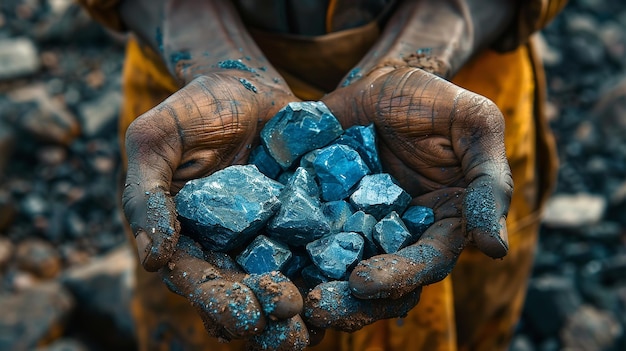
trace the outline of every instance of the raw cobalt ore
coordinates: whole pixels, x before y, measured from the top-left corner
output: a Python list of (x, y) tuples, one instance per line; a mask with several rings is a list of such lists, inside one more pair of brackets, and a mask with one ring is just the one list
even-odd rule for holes
[(256, 235), (280, 206), (279, 195), (284, 186), (264, 175), (253, 164), (243, 166), (231, 166), (204, 178), (189, 181), (175, 197), (176, 209), (185, 232), (194, 234), (202, 245), (209, 250), (228, 251), (241, 245)]
[(397, 213), (393, 211), (374, 226), (372, 234), (374, 241), (382, 248), (385, 253), (393, 253), (398, 251), (398, 250), (411, 244), (415, 241), (411, 234)]
[(313, 262), (325, 276), (334, 279), (344, 279), (351, 268), (352, 268), (362, 259), (364, 242), (363, 238), (357, 233), (346, 232), (336, 233), (321, 238), (306, 245), (306, 248)]
[(306, 101), (308, 102), (292, 102), (282, 109), (271, 119), (267, 123), (261, 132), (261, 139), (268, 152), (285, 170), (303, 155), (312, 150), (326, 146), (342, 134), (343, 130), (339, 122), (323, 102)]
[(320, 182), (322, 199), (326, 201), (334, 201), (341, 200), (349, 196), (354, 186), (366, 175), (371, 173), (369, 169), (358, 153), (350, 147), (343, 145), (332, 145), (320, 150), (313, 163), (316, 174)]
[(262, 274), (281, 270), (293, 255), (287, 246), (279, 242), (273, 240), (263, 235), (259, 235), (237, 256), (236, 261), (248, 274)]
[(369, 126), (354, 126), (347, 129), (333, 144), (340, 144), (350, 146), (358, 152), (369, 168), (372, 173), (382, 173), (382, 167), (376, 146), (376, 141), (374, 125), (370, 124)]
[(364, 258), (368, 258), (377, 254), (378, 253), (378, 249), (374, 241), (372, 234), (373, 229), (377, 222), (373, 216), (361, 211), (357, 211), (347, 219), (343, 227), (343, 231), (348, 232), (355, 232), (361, 235), (364, 239)]
[(298, 167), (294, 173), (290, 175), (289, 179), (286, 183), (286, 187), (281, 194), (291, 194), (295, 188), (299, 188), (305, 192), (309, 197), (319, 198), (319, 188), (316, 182), (314, 177), (304, 168)]
[(383, 173), (364, 176), (357, 188), (350, 197), (350, 202), (357, 210), (361, 210), (372, 215), (378, 220), (383, 218), (392, 211), (402, 214), (407, 207), (411, 200), (411, 196), (396, 184), (395, 180), (389, 174)]
[(292, 246), (303, 246), (310, 242), (327, 234), (330, 233), (330, 227), (321, 209), (321, 205), (319, 199), (307, 195), (303, 189), (295, 187), (292, 192), (281, 194), (282, 203), (278, 212), (271, 220), (268, 224), (267, 229), (269, 236)]
[(309, 256), (307, 252), (302, 248), (291, 248), (292, 257), (285, 265), (281, 270), (282, 273), (290, 279), (294, 279), (300, 276), (302, 269), (307, 266), (312, 264)]
[(329, 223), (331, 229), (331, 233), (337, 233), (343, 231), (343, 227), (348, 218), (353, 214), (354, 210), (351, 205), (347, 202), (343, 200), (335, 201), (327, 202), (322, 204), (322, 211), (326, 217)]
[(249, 163), (254, 165), (264, 174), (272, 179), (276, 179), (282, 170), (281, 166), (270, 156), (262, 145), (260, 145), (253, 149), (249, 157)]
[(432, 209), (428, 207), (420, 206), (411, 206), (406, 210), (402, 216), (403, 221), (409, 230), (412, 236), (417, 240), (434, 222), (434, 213)]

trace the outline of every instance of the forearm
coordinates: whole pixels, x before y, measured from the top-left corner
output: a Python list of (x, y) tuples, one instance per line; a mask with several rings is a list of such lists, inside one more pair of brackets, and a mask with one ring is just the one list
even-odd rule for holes
[(262, 83), (269, 86), (285, 88), (276, 78), (280, 76), (271, 66), (250, 36), (231, 3), (224, 0), (203, 1), (167, 0), (124, 0), (120, 8), (122, 18), (128, 28), (163, 57), (164, 62), (170, 71), (184, 85), (200, 75), (217, 72), (234, 72), (243, 79)]
[(484, 0), (417, 0), (403, 2), (390, 19), (378, 42), (356, 68), (363, 72), (368, 72), (377, 67), (384, 66), (411, 66), (423, 68), (444, 78), (450, 78), (477, 52), (492, 44), (504, 31), (513, 19), (516, 5), (516, 1)]

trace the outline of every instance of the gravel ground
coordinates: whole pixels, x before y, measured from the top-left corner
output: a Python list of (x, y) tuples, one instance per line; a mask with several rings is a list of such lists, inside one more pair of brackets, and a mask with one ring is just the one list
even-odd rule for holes
[[(0, 315), (0, 350), (9, 345), (32, 349), (43, 340), (57, 339), (41, 350), (68, 350), (134, 349), (127, 302), (132, 288), (131, 253), (125, 248), (118, 205), (119, 150), (115, 122), (120, 103), (120, 78), (123, 55), (123, 39), (92, 22), (71, 0), (4, 0), (0, 5), (0, 310), (7, 312)], [(547, 111), (557, 140), (561, 163), (557, 190), (549, 204), (524, 314), (511, 349), (517, 351), (586, 350), (626, 350), (626, 135), (626, 5), (610, 0), (572, 0), (563, 13), (542, 32), (543, 54), (548, 80), (549, 105)], [(61, 338), (50, 334), (54, 326), (62, 326)]]

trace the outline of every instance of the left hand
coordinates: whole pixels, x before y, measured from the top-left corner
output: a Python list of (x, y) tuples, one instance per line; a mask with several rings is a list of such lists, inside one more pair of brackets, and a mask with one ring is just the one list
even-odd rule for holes
[[(463, 89), (422, 69), (385, 67), (376, 70), (363, 78), (326, 96), (323, 100), (344, 126), (374, 123), (378, 134), (379, 150), (384, 169), (398, 180), (401, 186), (413, 196), (413, 203), (434, 208), (435, 222), (416, 243), (395, 253), (376, 256), (360, 262), (351, 274), (347, 284), (329, 283), (319, 285), (309, 293), (305, 303), (305, 314), (310, 324), (320, 327), (354, 331), (379, 319), (403, 316), (418, 302), (421, 287), (441, 280), (450, 273), (463, 249), (468, 245), (473, 246), (492, 258), (500, 258), (506, 255), (508, 248), (506, 222), (513, 186), (504, 146), (504, 119), (497, 107), (488, 99)], [(328, 301), (336, 301), (333, 305), (329, 311)]]

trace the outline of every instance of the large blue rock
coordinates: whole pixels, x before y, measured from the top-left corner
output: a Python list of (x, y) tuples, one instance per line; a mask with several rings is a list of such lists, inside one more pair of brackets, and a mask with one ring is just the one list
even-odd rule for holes
[(334, 279), (345, 279), (349, 271), (361, 260), (363, 255), (364, 240), (358, 233), (345, 232), (341, 232), (336, 234), (331, 234), (323, 237), (306, 245), (306, 248), (314, 264), (328, 277)]
[(364, 258), (368, 258), (377, 254), (379, 249), (373, 239), (372, 233), (373, 229), (377, 222), (373, 216), (362, 211), (357, 211), (348, 218), (344, 224), (343, 231), (348, 232), (355, 232), (363, 236), (364, 240)]
[(331, 229), (331, 233), (337, 233), (343, 231), (344, 224), (350, 216), (354, 213), (354, 209), (347, 201), (343, 200), (336, 201), (326, 202), (322, 204), (322, 211), (326, 217), (329, 223)]
[(310, 242), (330, 233), (330, 227), (326, 218), (322, 213), (320, 200), (310, 196), (303, 190), (297, 187), (292, 189), (289, 193), (284, 192), (281, 195), (281, 204), (280, 208), (276, 214), (269, 222), (266, 229), (270, 236), (291, 246), (303, 246)]
[(358, 152), (373, 174), (382, 172), (382, 167), (377, 148), (376, 141), (376, 137), (374, 125), (371, 124), (367, 126), (354, 126), (347, 129), (339, 138), (335, 140), (334, 144), (340, 144), (350, 146)]
[(410, 206), (404, 213), (402, 216), (402, 219), (411, 234), (416, 241), (434, 222), (434, 212), (432, 208), (421, 206)]
[(278, 112), (273, 118), (268, 121), (261, 132), (261, 139), (268, 152), (285, 170), (303, 155), (312, 150), (326, 146), (342, 134), (343, 130), (339, 122), (323, 102), (307, 101), (305, 102), (292, 102)]
[(263, 145), (259, 145), (251, 151), (249, 158), (248, 163), (256, 166), (262, 173), (271, 178), (275, 179), (278, 177), (282, 170), (281, 166), (269, 155)]
[(394, 210), (392, 212), (376, 224), (373, 229), (372, 235), (374, 240), (385, 253), (394, 253), (402, 248), (412, 244), (415, 240), (399, 216)]
[(227, 251), (242, 245), (258, 233), (280, 207), (279, 196), (281, 191), (284, 186), (261, 173), (254, 165), (238, 165), (225, 168), (207, 177), (188, 181), (175, 197), (176, 209), (185, 234), (195, 236), (200, 243), (207, 249), (218, 251)]
[(361, 210), (372, 215), (378, 220), (383, 218), (392, 211), (402, 214), (407, 207), (411, 200), (411, 196), (397, 184), (395, 180), (388, 174), (382, 173), (364, 176), (357, 188), (350, 197), (350, 202), (357, 210)]
[(350, 147), (343, 145), (332, 145), (320, 150), (313, 163), (316, 175), (320, 182), (321, 194), (322, 199), (326, 201), (335, 201), (344, 199), (348, 197), (357, 183), (366, 175), (370, 174), (370, 170), (356, 151)]
[(237, 263), (249, 274), (261, 274), (273, 271), (279, 271), (283, 269), (285, 265), (291, 258), (292, 254), (287, 246), (277, 241), (271, 239), (263, 235), (258, 235), (236, 258)]

